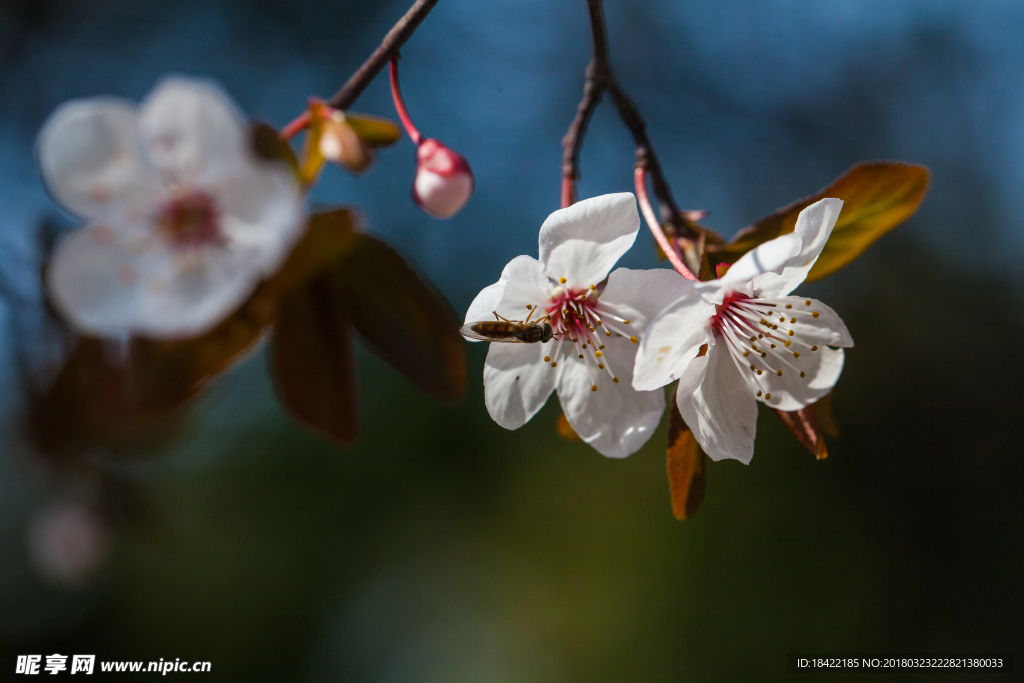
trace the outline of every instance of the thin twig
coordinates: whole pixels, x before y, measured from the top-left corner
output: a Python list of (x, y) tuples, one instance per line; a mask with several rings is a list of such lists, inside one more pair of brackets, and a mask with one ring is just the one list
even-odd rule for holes
[(397, 57), (400, 49), (439, 0), (417, 0), (386, 35), (380, 45), (328, 102), (333, 107), (340, 110), (345, 110), (350, 107), (366, 87), (391, 59)]
[(611, 69), (608, 53), (606, 27), (603, 10), (603, 0), (587, 0), (589, 12), (593, 47), (592, 59), (587, 68), (584, 92), (575, 117), (563, 141), (563, 204), (567, 195), (566, 188), (572, 186), (574, 196), (575, 182), (579, 175), (579, 155), (588, 124), (604, 92), (608, 91), (621, 120), (633, 137), (638, 167), (644, 168), (650, 175), (655, 196), (658, 200), (662, 222), (672, 224), (676, 236), (696, 240), (698, 236), (683, 218), (670, 189), (646, 131), (646, 125), (637, 108), (617, 81)]

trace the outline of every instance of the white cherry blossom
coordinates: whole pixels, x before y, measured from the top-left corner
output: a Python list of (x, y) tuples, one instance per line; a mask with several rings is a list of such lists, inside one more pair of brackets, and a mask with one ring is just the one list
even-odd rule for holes
[(669, 303), (685, 293), (687, 287), (668, 269), (647, 270), (611, 269), (633, 243), (640, 225), (633, 194), (621, 193), (586, 199), (550, 215), (539, 230), (539, 259), (519, 255), (506, 266), (499, 281), (480, 292), (467, 311), (466, 324), (495, 319), (495, 313), (512, 321), (537, 320), (549, 316), (556, 337), (547, 343), (491, 343), (484, 372), (485, 404), (494, 421), (508, 429), (518, 429), (538, 412), (553, 391), (557, 391), (565, 415), (576, 433), (596, 450), (609, 457), (625, 457), (636, 451), (649, 439), (664, 413), (664, 391), (636, 391), (630, 386), (638, 338), (649, 320)]
[(245, 124), (226, 95), (211, 82), (173, 76), (162, 81), (140, 106), (111, 97), (69, 101), (52, 113), (38, 137), (38, 159), (44, 181), (55, 200), (87, 223), (58, 243), (45, 277), (53, 302), (70, 324), (83, 333), (103, 335), (139, 334), (156, 338), (189, 337), (209, 330), (243, 303), (261, 280), (278, 268), (302, 232), (304, 208), (299, 184), (283, 164), (258, 159), (250, 148)]
[(689, 284), (688, 291), (656, 316), (645, 333), (636, 356), (633, 384), (638, 390), (651, 390), (679, 379), (676, 400), (680, 413), (706, 453), (715, 460), (733, 458), (748, 464), (753, 454), (758, 401), (778, 410), (795, 411), (816, 401), (831, 391), (843, 369), (844, 353), (842, 347), (853, 347), (853, 341), (843, 321), (831, 308), (814, 299), (789, 295), (806, 277), (830, 235), (844, 203), (837, 199), (823, 199), (800, 212), (793, 232), (761, 244), (738, 260), (719, 280)]

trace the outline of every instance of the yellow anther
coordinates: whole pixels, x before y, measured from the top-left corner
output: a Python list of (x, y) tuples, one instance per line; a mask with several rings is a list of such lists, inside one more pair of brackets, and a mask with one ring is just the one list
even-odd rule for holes
[(756, 369), (754, 365), (752, 364), (751, 364), (750, 368), (753, 372)]
[(599, 348), (603, 350), (605, 347), (605, 345), (600, 345)]
[(776, 348), (776, 346), (773, 342), (770, 346), (771, 346), (772, 349)]
[(788, 333), (789, 336), (794, 336), (794, 334), (795, 334), (793, 330), (789, 330)]
[(578, 358), (583, 359), (584, 357), (584, 355), (583, 354), (579, 354)]
[(559, 283), (565, 284), (567, 281), (565, 277), (561, 277), (559, 281), (561, 282)]
[(793, 352), (793, 354), (795, 358), (799, 358), (800, 357), (800, 353), (798, 352)]
[(785, 322), (786, 320), (785, 316), (781, 316), (783, 317), (780, 317), (780, 322)]
[(758, 375), (763, 375), (762, 370), (758, 369), (756, 371)]
[(794, 317), (790, 319), (790, 323), (794, 323), (796, 322), (796, 318)]
[(550, 362), (551, 360), (550, 356), (545, 356), (544, 359), (545, 362)]
[(817, 351), (818, 349), (819, 348), (815, 345), (816, 346), (812, 346), (811, 350), (813, 351)]
[(527, 309), (531, 309), (533, 308), (532, 305), (528, 304), (526, 306)]
[(613, 382), (615, 383), (619, 383), (619, 378), (617, 377), (613, 377)]
[(758, 334), (758, 337), (759, 339), (764, 337), (764, 335), (762, 334)]
[(780, 369), (781, 370), (777, 370), (777, 376), (782, 376), (782, 370)]
[(609, 336), (613, 336), (612, 335), (611, 331), (607, 331), (606, 329), (606, 336), (611, 337)]
[(763, 393), (759, 390), (756, 395), (758, 397), (760, 397), (762, 394)]
[(599, 350), (595, 352), (595, 357), (597, 357), (599, 358), (603, 356), (603, 352)]
[(801, 371), (800, 375), (802, 379), (803, 378), (806, 376), (805, 372)]
[(593, 385), (591, 388), (592, 391), (595, 392), (599, 389), (598, 388), (597, 385)]
[(593, 291), (596, 290), (596, 285), (593, 285), (593, 284), (589, 286), (589, 289)]
[(769, 393), (768, 392), (765, 396), (766, 400), (770, 400), (771, 398), (771, 394)]
[(811, 304), (811, 300), (809, 299), (807, 300), (805, 300), (805, 305), (810, 306)]
[(768, 325), (768, 321), (762, 318), (759, 322), (763, 325)]
[(818, 318), (820, 314), (818, 311), (814, 311), (812, 314), (813, 319), (814, 318)]
[(786, 340), (785, 339), (784, 344), (787, 348), (791, 345), (792, 342), (788, 340)]
[(578, 338), (572, 338), (572, 342), (575, 343), (578, 341)]
[(598, 368), (603, 370), (605, 367), (606, 366), (602, 363), (601, 363), (597, 366), (600, 367)]
[(787, 304), (785, 308), (787, 309), (791, 309), (792, 308), (792, 304)]
[(587, 343), (585, 343), (582, 345), (582, 349), (584, 349), (584, 351), (587, 347)]
[(744, 351), (743, 354), (744, 358), (745, 357), (749, 356), (750, 351)]
[(598, 325), (596, 326), (601, 326), (603, 325), (603, 321), (599, 319), (596, 324)]
[(557, 362), (552, 361), (550, 365), (551, 368), (557, 367)]
[(630, 337), (630, 342), (634, 344), (638, 342), (637, 337), (633, 336)]
[(766, 357), (767, 354), (765, 352), (761, 352), (761, 356), (764, 357)]
[(750, 341), (756, 341), (756, 337), (751, 336)]

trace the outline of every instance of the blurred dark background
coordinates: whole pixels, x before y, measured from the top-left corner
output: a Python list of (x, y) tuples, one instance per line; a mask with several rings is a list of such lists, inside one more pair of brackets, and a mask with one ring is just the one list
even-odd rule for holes
[[(664, 470), (664, 432), (624, 462), (556, 437), (557, 400), (519, 432), (505, 432), (486, 416), (480, 380), (454, 409), (436, 404), (368, 352), (359, 351), (361, 439), (343, 452), (302, 431), (277, 406), (260, 352), (201, 397), (174, 443), (133, 460), (92, 453), (88, 463), (116, 491), (102, 518), (68, 514), (96, 485), (52, 476), (24, 440), (18, 362), (38, 323), (39, 224), (70, 226), (42, 190), (33, 156), (34, 135), (49, 112), (65, 99), (110, 93), (138, 100), (168, 71), (217, 78), (250, 116), (281, 126), (301, 111), (309, 94), (331, 95), (406, 8), (406, 2), (5, 0), (0, 3), (0, 285), (0, 670), (7, 681), (17, 654), (95, 654), (102, 660), (209, 660), (212, 680), (428, 682), (786, 680), (785, 654), (796, 651), (1022, 651), (1024, 341), (1024, 221), (1024, 6), (991, 2), (607, 2), (612, 60), (622, 83), (638, 103), (678, 200), (687, 208), (712, 210), (706, 224), (726, 234), (824, 186), (859, 159), (897, 159), (930, 165), (934, 185), (918, 214), (837, 275), (798, 291), (820, 297), (841, 312), (856, 341), (834, 396), (843, 438), (830, 440), (830, 458), (817, 463), (766, 411), (752, 464), (711, 463), (702, 510), (685, 524), (672, 519)], [(442, 0), (403, 51), (403, 88), (419, 128), (468, 156), (478, 190), (464, 212), (446, 223), (430, 219), (407, 200), (414, 167), (412, 145), (404, 139), (360, 179), (329, 168), (313, 195), (314, 202), (358, 205), (370, 231), (390, 241), (435, 282), (460, 312), (515, 254), (536, 254), (537, 228), (558, 203), (560, 143), (580, 95), (590, 41), (584, 0)], [(631, 189), (632, 146), (607, 103), (595, 116), (582, 157), (581, 197)], [(79, 530), (86, 574), (47, 554), (47, 535)], [(377, 79), (354, 109), (393, 117), (385, 80)], [(652, 239), (643, 233), (624, 265), (656, 268)], [(473, 345), (471, 374), (480, 378), (485, 348)], [(927, 675), (920, 680), (974, 680), (967, 674)], [(877, 680), (863, 671), (843, 679)]]

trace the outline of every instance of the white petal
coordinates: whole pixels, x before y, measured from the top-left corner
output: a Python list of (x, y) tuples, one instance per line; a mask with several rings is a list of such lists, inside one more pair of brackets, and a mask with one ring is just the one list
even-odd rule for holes
[(714, 338), (709, 323), (716, 309), (694, 290), (672, 303), (651, 322), (641, 339), (636, 357), (636, 367), (634, 371), (633, 386), (640, 390), (651, 390), (669, 383), (682, 376), (696, 356), (701, 345), (706, 343), (714, 345)]
[[(637, 392), (631, 386), (633, 358), (636, 347), (621, 336), (606, 340), (603, 359), (620, 379), (616, 384), (605, 370), (571, 356), (565, 359), (564, 368), (558, 383), (558, 394), (564, 412), (570, 424), (579, 436), (602, 455), (619, 458), (628, 456), (643, 446), (655, 431), (664, 412), (665, 403), (663, 390)], [(591, 390), (596, 384), (598, 391)]]
[(171, 250), (162, 240), (147, 237), (145, 227), (109, 237), (106, 226), (94, 226), (71, 233), (58, 245), (47, 273), (47, 284), (55, 304), (67, 321), (82, 333), (106, 336), (128, 333), (163, 339), (192, 337), (206, 332), (230, 314), (247, 299), (260, 279), (244, 249), (210, 248), (184, 253)]
[(517, 429), (527, 422), (541, 409), (553, 390), (562, 370), (562, 363), (554, 369), (542, 360), (550, 346), (546, 344), (491, 343), (484, 370), (485, 403), (491, 417), (502, 427), (512, 430)]
[(742, 282), (751, 280), (762, 273), (777, 270), (781, 271), (793, 256), (799, 253), (801, 246), (801, 241), (798, 236), (791, 233), (775, 238), (759, 245), (742, 256), (736, 263), (732, 265), (720, 280), (725, 283)]
[(163, 80), (140, 106), (139, 125), (144, 149), (151, 162), (159, 168), (174, 174), (180, 179), (194, 181), (199, 178), (214, 177), (222, 172), (223, 166), (232, 167), (248, 155), (244, 125), (233, 104), (218, 86), (209, 81), (180, 77), (170, 77)]
[[(503, 272), (502, 279), (484, 288), (474, 299), (467, 310), (464, 324), (470, 324), (476, 322), (494, 319), (494, 313), (499, 305), (508, 281)], [(475, 342), (482, 340), (468, 339)]]
[[(543, 272), (543, 263), (528, 256), (519, 256), (512, 260), (503, 271), (502, 278), (507, 280), (497, 312), (509, 320), (523, 320), (529, 316), (531, 310), (527, 306), (540, 306), (542, 310), (550, 301), (551, 284)], [(493, 312), (481, 319), (485, 320), (493, 317)]]
[(656, 316), (673, 302), (693, 291), (693, 283), (681, 276), (673, 270), (665, 268), (642, 270), (619, 268), (611, 273), (599, 300), (600, 310), (609, 311), (622, 318), (630, 320), (629, 328), (639, 336)]
[(583, 288), (600, 283), (608, 274), (617, 261), (634, 243), (640, 222), (634, 197), (630, 192), (605, 195), (583, 200), (567, 208), (556, 211), (547, 218), (541, 228), (539, 238), (539, 254), (547, 276), (556, 282), (565, 277), (570, 288)]
[[(845, 324), (837, 313), (828, 306), (818, 300), (805, 297), (787, 297), (779, 300), (785, 303), (791, 303), (796, 310), (803, 314), (791, 316), (796, 318), (796, 323), (787, 323), (788, 327), (794, 330), (795, 338), (808, 344), (821, 346), (826, 345), (844, 347), (854, 347), (854, 342)], [(819, 313), (817, 318), (805, 313), (809, 311)], [(808, 307), (807, 301), (812, 302)], [(785, 313), (784, 309), (779, 313)]]
[[(690, 428), (704, 451), (714, 460), (732, 458), (747, 464), (752, 458), (756, 431), (757, 403), (749, 387), (740, 375), (725, 345), (711, 348), (706, 356), (691, 364), (679, 385), (676, 397), (677, 405), (684, 420)], [(699, 386), (690, 391), (699, 379)]]
[(51, 195), (66, 208), (77, 215), (98, 221), (121, 222), (125, 212), (133, 209), (145, 211), (160, 185), (156, 172), (144, 163), (138, 141), (137, 115), (133, 105), (116, 99), (96, 98), (72, 101), (61, 106), (48, 118), (39, 135), (37, 153), (43, 179)]
[(761, 274), (754, 278), (754, 289), (758, 296), (769, 297), (786, 296), (804, 281), (828, 239), (840, 214), (843, 204), (841, 199), (827, 198), (810, 205), (799, 213), (793, 234), (801, 239), (800, 249), (786, 262), (783, 268)]
[[(842, 349), (835, 350), (825, 346), (815, 352), (805, 351), (793, 364), (807, 375), (803, 378), (790, 368), (783, 366), (776, 361), (772, 364), (783, 369), (783, 376), (765, 374), (759, 377), (760, 383), (773, 397), (767, 401), (763, 395), (757, 399), (773, 408), (785, 411), (794, 411), (812, 404), (826, 395), (831, 391), (841, 374), (844, 362), (844, 353)], [(772, 360), (770, 356), (764, 360)]]
[(278, 164), (251, 159), (237, 164), (225, 180), (226, 187), (214, 187), (222, 220), (221, 229), (234, 249), (244, 249), (253, 271), (264, 276), (269, 275), (277, 270), (305, 230), (303, 196), (294, 175), (286, 168)]

